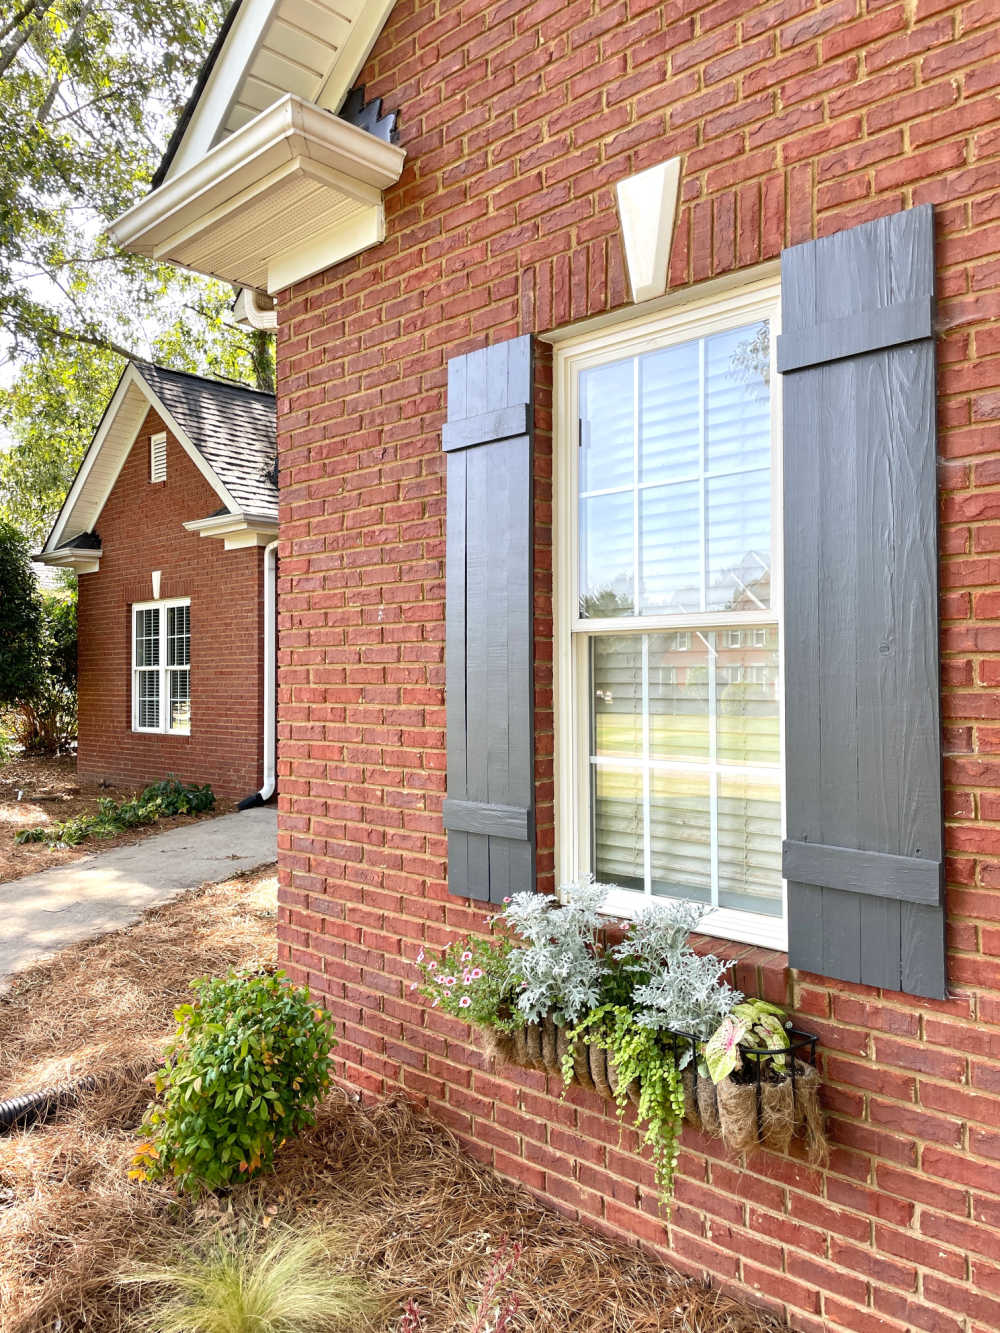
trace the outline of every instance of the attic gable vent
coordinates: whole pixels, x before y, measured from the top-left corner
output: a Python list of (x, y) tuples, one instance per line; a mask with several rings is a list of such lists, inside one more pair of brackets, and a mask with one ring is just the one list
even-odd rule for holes
[(167, 470), (166, 441), (166, 433), (161, 433), (151, 437), (150, 444), (150, 481), (154, 483), (165, 481)]

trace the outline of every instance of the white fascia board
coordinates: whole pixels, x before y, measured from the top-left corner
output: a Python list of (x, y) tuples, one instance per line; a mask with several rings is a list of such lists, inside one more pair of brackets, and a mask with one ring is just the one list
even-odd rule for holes
[(113, 222), (108, 233), (122, 248), (149, 256), (168, 247), (171, 239), (263, 182), (274, 172), (302, 158), (341, 175), (340, 187), (354, 199), (364, 195), (363, 185), (380, 191), (399, 179), (405, 155), (404, 151), (289, 93), (220, 143), (186, 171), (175, 175)]
[(352, 22), (350, 35), (339, 52), (336, 60), (328, 73), (316, 99), (318, 104), (334, 111), (339, 111), (362, 69), (392, 10), (395, 0), (365, 0), (361, 15)]
[(259, 47), (276, 8), (276, 0), (244, 0), (242, 5), (202, 92), (189, 124), (168, 171), (167, 181), (184, 172), (212, 149), (216, 142), (251, 62)]
[[(130, 363), (123, 374), (86, 454), (39, 559), (54, 552), (64, 540), (94, 528), (140, 431), (149, 409), (153, 408), (212, 488), (226, 506), (235, 511), (238, 506), (226, 487), (142, 376), (134, 364)], [(88, 484), (109, 433), (133, 388), (138, 389), (146, 399), (146, 404), (128, 433), (127, 440), (107, 482), (95, 496), (87, 496)], [(75, 531), (68, 532), (74, 512), (83, 499), (89, 499), (93, 507), (93, 516), (87, 523), (78, 525)]]
[(258, 293), (251, 288), (242, 288), (238, 294), (227, 321), (236, 327), (247, 330), (257, 330), (274, 331), (277, 327), (277, 308), (273, 302), (262, 304)]

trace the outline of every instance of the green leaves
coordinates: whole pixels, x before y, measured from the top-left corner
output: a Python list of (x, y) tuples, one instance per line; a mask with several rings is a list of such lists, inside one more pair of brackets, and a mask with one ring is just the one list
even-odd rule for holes
[(292, 986), (283, 973), (250, 975), (232, 972), (225, 977), (195, 981), (196, 1001), (175, 1010), (178, 1027), (156, 1084), (163, 1103), (151, 1106), (141, 1127), (147, 1141), (138, 1150), (133, 1168), (145, 1179), (169, 1178), (183, 1191), (196, 1192), (226, 1187), (272, 1165), (279, 1144), (313, 1122), (312, 1109), (330, 1086), (331, 1050), (336, 1044), (331, 1016), (313, 1003), (307, 989)]
[(100, 799), (97, 814), (76, 816), (68, 821), (26, 830), (16, 835), (15, 841), (21, 843), (45, 841), (73, 846), (91, 837), (110, 838), (130, 828), (154, 823), (158, 819), (174, 815), (205, 811), (214, 807), (215, 799), (210, 785), (200, 786), (184, 784), (171, 777), (148, 787), (135, 800), (119, 803), (109, 798)]

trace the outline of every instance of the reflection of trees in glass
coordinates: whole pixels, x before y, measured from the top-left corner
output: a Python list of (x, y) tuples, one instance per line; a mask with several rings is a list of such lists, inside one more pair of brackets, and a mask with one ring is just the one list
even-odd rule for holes
[(616, 590), (612, 585), (608, 584), (580, 596), (580, 618), (594, 618), (615, 617), (633, 614), (633, 601), (631, 595)]
[(738, 344), (731, 354), (730, 363), (732, 372), (746, 387), (749, 394), (759, 401), (765, 401), (769, 395), (770, 381), (770, 330), (768, 321), (762, 321), (754, 331), (752, 335)]

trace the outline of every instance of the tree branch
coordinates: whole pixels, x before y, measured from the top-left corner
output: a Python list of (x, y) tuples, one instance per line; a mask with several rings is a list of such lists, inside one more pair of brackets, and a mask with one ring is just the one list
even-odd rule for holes
[[(55, 0), (34, 0), (30, 10), (25, 16), (22, 28), (14, 34), (9, 43), (0, 50), (0, 78), (2, 78), (31, 34), (38, 21), (52, 6)], [(33, 21), (25, 21), (33, 17)]]

